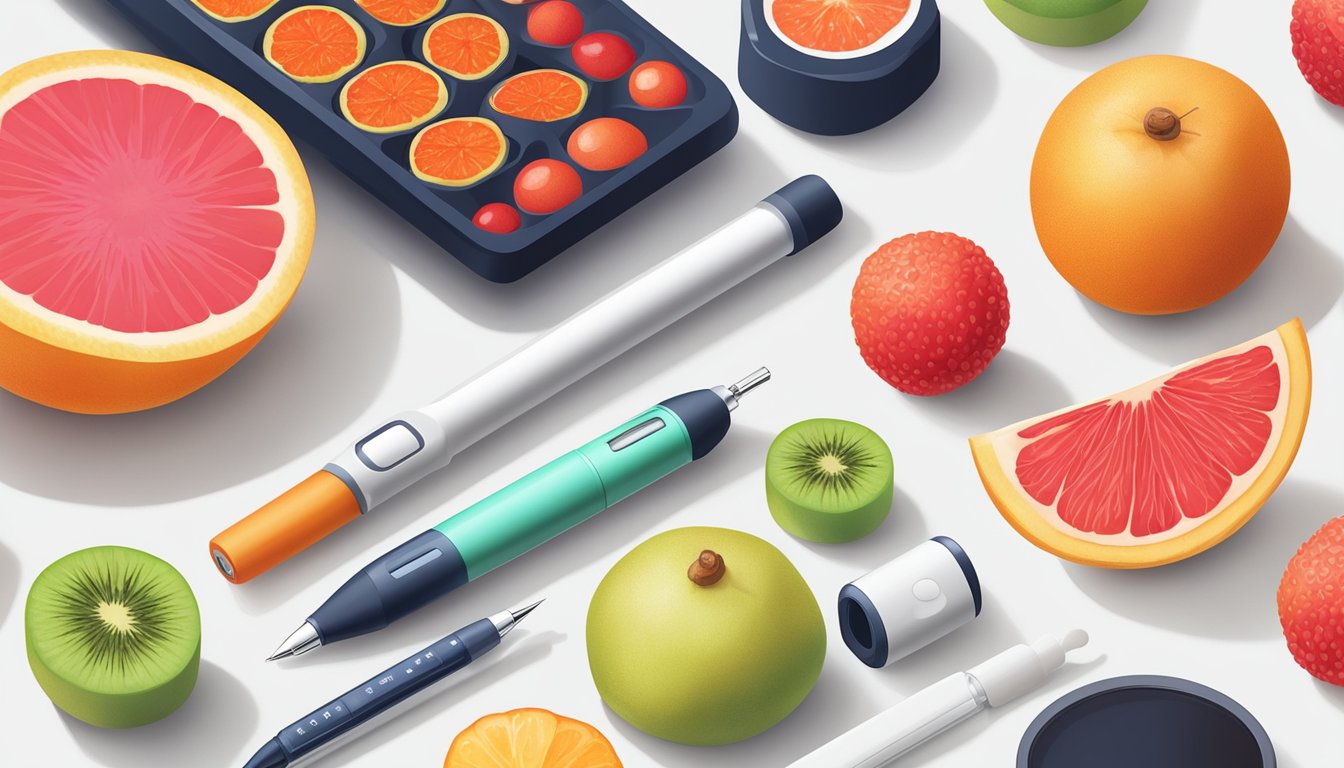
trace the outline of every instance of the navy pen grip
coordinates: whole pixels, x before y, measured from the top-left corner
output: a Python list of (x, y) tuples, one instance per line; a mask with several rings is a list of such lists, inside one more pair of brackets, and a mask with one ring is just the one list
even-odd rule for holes
[(325, 644), (379, 630), (467, 583), (468, 573), (462, 557), (453, 542), (437, 530), (431, 529), (404, 543), (375, 560), (348, 581), (308, 618)]

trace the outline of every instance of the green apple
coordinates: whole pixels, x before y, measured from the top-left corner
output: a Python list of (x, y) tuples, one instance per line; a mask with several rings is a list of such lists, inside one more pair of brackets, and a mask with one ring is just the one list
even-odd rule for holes
[(1056, 46), (1080, 46), (1092, 44), (1109, 38), (1127, 27), (1146, 6), (1148, 0), (984, 0), (987, 7), (1006, 26), (1021, 37), (1035, 42)]
[(779, 723), (803, 701), (820, 675), (827, 641), (822, 616), (814, 596), (800, 574), (779, 550), (760, 538), (738, 531), (707, 526), (670, 530), (648, 539), (621, 558), (599, 584), (589, 607), (586, 632), (589, 663), (598, 692), (610, 708), (636, 728), (662, 739), (689, 745), (720, 745), (747, 739)]

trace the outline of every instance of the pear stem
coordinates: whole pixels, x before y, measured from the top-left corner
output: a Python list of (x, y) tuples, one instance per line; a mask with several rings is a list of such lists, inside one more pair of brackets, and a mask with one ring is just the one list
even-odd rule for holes
[(707, 549), (702, 551), (698, 557), (691, 565), (688, 570), (688, 578), (697, 585), (703, 587), (711, 586), (721, 580), (726, 571), (726, 567), (723, 558), (716, 552)]
[(1179, 116), (1173, 111), (1164, 107), (1156, 107), (1147, 112), (1143, 121), (1144, 130), (1149, 137), (1158, 141), (1173, 141), (1181, 135), (1181, 120), (1199, 108), (1196, 107)]

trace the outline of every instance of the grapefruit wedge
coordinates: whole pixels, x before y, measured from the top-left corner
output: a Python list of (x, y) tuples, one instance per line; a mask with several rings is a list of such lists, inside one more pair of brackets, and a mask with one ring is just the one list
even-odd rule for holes
[(1184, 559), (1218, 544), (1245, 524), (1274, 492), (1294, 461), (1307, 420), (1311, 391), (1311, 367), (1307, 340), (1301, 322), (1294, 320), (1269, 333), (1195, 361), (1116, 395), (1025, 421), (971, 439), (971, 449), (984, 486), (1001, 514), (1019, 533), (1040, 548), (1076, 563), (1113, 568), (1146, 568)]
[(269, 116), (232, 88), (197, 70), (160, 57), (120, 51), (88, 51), (54, 55), (28, 62), (0, 75), (0, 387), (40, 403), (75, 412), (110, 413), (146, 409), (181, 397), (219, 376), (262, 338), (290, 301), (305, 270), (314, 235), (314, 207), (307, 177), (292, 143)]

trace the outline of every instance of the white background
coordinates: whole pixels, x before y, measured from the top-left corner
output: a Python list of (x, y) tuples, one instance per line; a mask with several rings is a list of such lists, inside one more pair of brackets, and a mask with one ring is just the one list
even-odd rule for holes
[[(730, 0), (643, 0), (631, 4), (730, 84), (742, 111), (741, 132), (729, 147), (518, 285), (498, 287), (475, 277), (304, 146), (321, 219), (310, 271), (287, 315), (255, 352), (202, 392), (149, 413), (100, 418), (63, 414), (0, 393), (0, 697), (6, 765), (237, 766), (282, 725), (453, 629), (498, 609), (548, 597), (506, 650), (435, 700), (328, 759), (328, 766), (439, 766), (454, 734), (482, 714), (522, 706), (542, 706), (598, 725), (630, 766), (781, 766), (921, 687), (1022, 640), (1077, 625), (1090, 630), (1094, 645), (1038, 692), (926, 745), (902, 766), (1010, 766), (1024, 728), (1053, 699), (1092, 680), (1127, 674), (1172, 674), (1208, 684), (1241, 701), (1266, 725), (1284, 767), (1333, 766), (1344, 752), (1344, 690), (1316, 682), (1291, 661), (1279, 630), (1273, 598), (1283, 566), (1302, 540), (1344, 507), (1340, 449), (1344, 265), (1344, 111), (1319, 100), (1301, 78), (1289, 51), (1289, 1), (1154, 0), (1129, 31), (1090, 49), (1050, 49), (1020, 41), (974, 0), (944, 0), (942, 75), (925, 97), (893, 122), (858, 137), (824, 139), (793, 132), (761, 113), (735, 85), (739, 4)], [(1295, 171), (1291, 212), (1279, 244), (1247, 285), (1211, 308), (1177, 318), (1139, 318), (1106, 311), (1078, 296), (1051, 269), (1034, 238), (1027, 197), (1028, 168), (1040, 129), (1058, 100), (1089, 72), (1119, 59), (1145, 53), (1183, 53), (1223, 66), (1249, 82), (1269, 103), (1285, 131)], [(1217, 549), (1180, 564), (1145, 572), (1111, 572), (1064, 564), (1020, 539), (990, 506), (964, 443), (970, 435), (1135, 384), (1174, 365), (1264, 332), (1296, 314), (1308, 325), (1315, 361), (1316, 402), (1296, 466), (1258, 518)], [(229, 586), (209, 564), (205, 545), (213, 534), (313, 471), (363, 427), (402, 408), (422, 404), (743, 210), (797, 174), (827, 176), (848, 207), (842, 227), (806, 254), (773, 267), (468, 451), (447, 469), (278, 570), (242, 587)], [(588, 676), (582, 631), (590, 591), (618, 556), (656, 531), (692, 524), (733, 526), (764, 537), (786, 552), (814, 588), (831, 632), (825, 669), (815, 690), (784, 724), (743, 744), (715, 749), (686, 748), (644, 736), (603, 707)], [(738, 410), (736, 429), (712, 456), (390, 630), (341, 644), (287, 665), (261, 661), (321, 600), (371, 557), (668, 395), (734, 379), (764, 363), (777, 377)], [(204, 646), (200, 683), (183, 709), (158, 724), (127, 732), (99, 731), (61, 714), (42, 695), (24, 661), (22, 607), (28, 587), (45, 564), (76, 548), (112, 543), (142, 548), (173, 562), (189, 579), (203, 608)], [(1006, 276), (1013, 308), (1007, 347), (981, 379), (937, 400), (904, 397), (868, 372), (853, 345), (847, 314), (850, 286), (864, 256), (887, 239), (922, 229), (953, 230), (982, 244)], [(819, 415), (862, 420), (886, 436), (896, 456), (897, 501), (889, 520), (866, 541), (821, 547), (792, 539), (774, 525), (763, 502), (762, 459), (773, 435), (794, 421)], [(978, 621), (886, 671), (869, 670), (845, 650), (832, 617), (838, 587), (935, 533), (955, 536), (972, 555), (987, 591)], [(99, 0), (12, 0), (0, 6), (0, 66), (82, 46), (150, 49), (141, 36)]]

